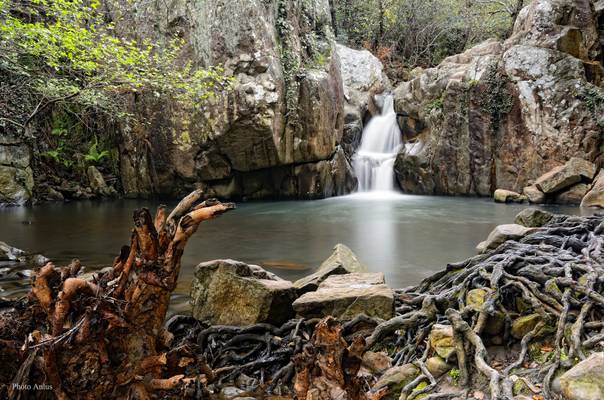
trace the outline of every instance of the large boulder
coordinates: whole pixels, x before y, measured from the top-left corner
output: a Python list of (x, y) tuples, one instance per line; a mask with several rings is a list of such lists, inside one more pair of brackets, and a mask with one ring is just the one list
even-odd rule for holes
[(283, 280), (257, 266), (231, 260), (216, 260), (200, 264), (195, 269), (195, 276), (192, 284), (191, 293), (192, 313), (195, 318), (210, 321), (214, 324), (231, 325), (250, 325), (256, 323), (271, 323), (279, 326), (293, 316), (292, 303), (296, 297), (295, 290), (291, 282)]
[(604, 168), (598, 174), (594, 181), (593, 185), (589, 191), (584, 197), (581, 202), (581, 207), (595, 207), (604, 208)]
[(367, 272), (367, 267), (362, 264), (354, 253), (346, 246), (342, 244), (337, 244), (334, 248), (332, 253), (329, 258), (324, 261), (316, 272), (293, 283), (300, 295), (310, 291), (315, 291), (323, 281), (332, 275), (353, 273), (356, 272)]
[(566, 372), (560, 378), (560, 382), (562, 393), (567, 400), (600, 400), (604, 398), (604, 353), (599, 352), (591, 355), (586, 360), (582, 361)]
[[(597, 28), (597, 16), (589, 2), (566, 0), (535, 0), (527, 4), (518, 17), (511, 37), (504, 42), (491, 40), (480, 44), (459, 55), (449, 57), (436, 67), (424, 70), (416, 77), (395, 88), (395, 110), (399, 113), (402, 132), (408, 145), (401, 148), (395, 167), (399, 184), (404, 191), (423, 194), (459, 194), (489, 196), (499, 187), (519, 192), (541, 175), (575, 157), (595, 163), (602, 161), (603, 143), (600, 139), (601, 104), (596, 100), (604, 93), (600, 86), (601, 67), (599, 62), (600, 46)], [(542, 202), (537, 196), (532, 202)]]
[(527, 200), (526, 196), (520, 194), (513, 191), (502, 189), (497, 189), (494, 193), (493, 197), (495, 202), (502, 203), (521, 203)]
[(365, 314), (369, 316), (385, 319), (392, 318), (394, 310), (394, 293), (385, 283), (383, 273), (352, 273), (341, 275), (332, 275), (320, 284), (316, 291), (306, 293), (293, 302), (293, 307), (297, 314), (307, 318), (322, 317), (330, 315), (343, 320), (349, 320), (360, 314)]
[(585, 179), (586, 180), (591, 181), (596, 173), (596, 165), (588, 161), (579, 158), (573, 157), (566, 163), (551, 170), (538, 178), (535, 183), (536, 187), (540, 189), (543, 193), (548, 194), (556, 193), (569, 188)]
[(481, 253), (494, 249), (508, 240), (517, 240), (538, 229), (536, 228), (527, 227), (517, 224), (504, 224), (496, 227), (489, 235), (486, 240), (477, 245), (477, 250)]

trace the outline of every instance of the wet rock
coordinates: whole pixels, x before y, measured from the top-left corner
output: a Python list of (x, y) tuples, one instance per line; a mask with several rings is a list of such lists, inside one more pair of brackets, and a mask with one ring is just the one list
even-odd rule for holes
[(536, 180), (535, 184), (543, 193), (548, 194), (554, 193), (568, 188), (577, 183), (581, 182), (582, 179), (592, 180), (596, 172), (596, 165), (588, 161), (575, 157), (573, 157), (566, 163), (553, 169), (540, 177)]
[(342, 244), (336, 244), (330, 257), (324, 261), (316, 272), (295, 282), (294, 285), (300, 295), (317, 289), (322, 282), (326, 280), (329, 276), (357, 272), (367, 272), (367, 267), (362, 264), (354, 253), (346, 246)]
[(64, 197), (60, 192), (55, 189), (51, 187), (49, 187), (47, 191), (46, 198), (51, 201), (64, 201)]
[(429, 340), (431, 348), (441, 357), (445, 360), (449, 360), (455, 353), (454, 343), (453, 330), (452, 326), (448, 325), (435, 324), (432, 328), (429, 336)]
[(394, 302), (393, 291), (385, 283), (383, 273), (349, 273), (351, 274), (329, 276), (326, 280), (321, 283), (316, 291), (306, 293), (293, 302), (293, 307), (297, 314), (307, 318), (322, 317), (331, 315), (342, 320), (351, 319), (358, 315), (363, 313), (370, 316), (385, 319), (392, 318), (394, 310)]
[(420, 372), (416, 366), (412, 364), (403, 364), (405, 365), (393, 367), (387, 370), (373, 386), (371, 390), (374, 393), (382, 389), (387, 388), (387, 396), (383, 398), (390, 400), (398, 399), (398, 397), (403, 388), (414, 379)]
[(261, 322), (265, 322), (280, 325), (293, 316), (292, 303), (296, 296), (294, 288), (290, 282), (281, 279), (257, 266), (231, 260), (215, 260), (200, 264), (195, 269), (195, 274), (191, 291), (192, 313), (195, 318), (210, 321), (215, 324), (232, 325), (248, 325)]
[(539, 228), (530, 228), (517, 224), (505, 224), (498, 226), (491, 232), (486, 240), (478, 244), (477, 249), (480, 253), (496, 248), (507, 240), (517, 240), (534, 231)]
[(590, 186), (584, 183), (577, 183), (561, 193), (557, 194), (554, 198), (554, 203), (558, 204), (579, 205), (582, 201), (582, 200), (589, 190)]
[(500, 203), (522, 203), (528, 199), (524, 195), (517, 193), (513, 191), (502, 189), (497, 189), (494, 193), (494, 201)]
[(541, 227), (548, 223), (553, 217), (553, 214), (536, 208), (527, 208), (518, 213), (515, 218), (515, 223), (527, 227)]
[(604, 208), (604, 168), (598, 174), (594, 180), (594, 183), (589, 191), (584, 197), (581, 202), (581, 207), (593, 207)]
[(523, 189), (523, 193), (527, 198), (530, 203), (535, 204), (541, 204), (545, 203), (546, 199), (546, 197), (544, 193), (538, 188), (534, 185), (529, 185), (531, 186), (528, 186)]
[(604, 398), (604, 353), (594, 353), (585, 360), (579, 363), (562, 375), (560, 379), (561, 390), (565, 399), (572, 400), (599, 400)]
[(0, 204), (19, 205), (25, 204), (31, 200), (34, 183), (32, 170), (28, 167), (24, 169), (0, 165)]
[(426, 359), (426, 367), (435, 378), (437, 378), (443, 375), (452, 369), (452, 365), (448, 364), (444, 359), (439, 356), (434, 356)]
[(112, 195), (112, 191), (107, 184), (103, 176), (98, 169), (94, 166), (89, 166), (87, 170), (87, 175), (89, 182), (91, 188), (94, 193), (101, 196), (108, 196)]
[(522, 316), (516, 319), (512, 322), (511, 331), (512, 336), (517, 339), (521, 339), (528, 333), (533, 330), (538, 323), (542, 321), (542, 317), (538, 314), (529, 314), (531, 315)]
[(380, 374), (392, 367), (392, 359), (384, 352), (380, 352), (366, 351), (363, 355), (362, 362), (362, 366), (364, 367), (372, 373), (376, 374)]
[(0, 261), (18, 261), (20, 258), (25, 256), (25, 252), (22, 250), (16, 248), (9, 245), (4, 242), (0, 242)]

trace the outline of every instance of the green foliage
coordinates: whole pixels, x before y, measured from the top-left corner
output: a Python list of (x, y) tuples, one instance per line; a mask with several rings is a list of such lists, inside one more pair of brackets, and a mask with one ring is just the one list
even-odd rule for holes
[[(206, 99), (216, 92), (228, 89), (232, 79), (225, 77), (221, 68), (197, 69), (190, 62), (180, 66), (177, 60), (183, 43), (178, 38), (161, 47), (147, 39), (138, 41), (114, 35), (114, 25), (104, 22), (104, 15), (100, 10), (100, 0), (0, 0), (0, 68), (24, 78), (33, 92), (40, 98), (43, 105), (59, 102), (73, 102), (115, 115), (124, 108), (120, 101), (125, 93), (148, 91), (157, 97), (168, 96), (172, 100), (188, 106), (201, 106)], [(40, 108), (36, 107), (23, 123), (27, 124)]]
[(109, 156), (109, 151), (105, 150), (103, 150), (99, 151), (98, 146), (98, 142), (95, 137), (95, 141), (90, 145), (88, 152), (85, 156), (85, 160), (94, 163), (98, 163), (105, 158)]
[(498, 69), (497, 65), (491, 65), (485, 74), (483, 81), (485, 85), (480, 102), (482, 109), (490, 115), (493, 131), (496, 132), (504, 118), (511, 110), (513, 106), (513, 97), (509, 90), (508, 83), (508, 78)]
[(285, 85), (285, 99), (287, 112), (286, 115), (288, 123), (294, 126), (298, 124), (298, 100), (299, 84), (296, 78), (302, 68), (301, 61), (290, 40), (292, 40), (292, 32), (293, 28), (288, 20), (288, 1), (284, 0), (278, 0), (276, 26), (280, 42), (280, 49)]
[(449, 375), (454, 385), (458, 385), (459, 379), (461, 374), (460, 370), (456, 368), (452, 368), (449, 372)]
[(442, 110), (444, 106), (444, 102), (442, 97), (438, 98), (427, 104), (426, 109), (427, 113), (429, 113), (435, 110), (438, 111), (442, 111)]

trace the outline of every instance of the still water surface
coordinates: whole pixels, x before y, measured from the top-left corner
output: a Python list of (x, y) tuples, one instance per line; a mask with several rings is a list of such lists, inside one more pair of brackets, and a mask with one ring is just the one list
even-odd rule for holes
[[(229, 258), (260, 265), (286, 279), (294, 280), (312, 272), (330, 254), (334, 244), (343, 243), (350, 247), (370, 270), (384, 272), (388, 284), (393, 287), (402, 287), (417, 283), (423, 278), (441, 269), (449, 262), (459, 261), (475, 254), (475, 247), (497, 224), (512, 223), (516, 214), (527, 206), (494, 204), (490, 199), (461, 198), (402, 195), (379, 196), (371, 193), (314, 201), (241, 203), (236, 210), (217, 219), (203, 223), (186, 248), (179, 286), (174, 299), (175, 309), (187, 309), (186, 297), (196, 264), (212, 259)], [(46, 204), (30, 208), (0, 208), (0, 240), (27, 251), (42, 253), (60, 265), (78, 256), (88, 270), (99, 269), (110, 264), (122, 245), (129, 242), (132, 210), (144, 206), (154, 211), (159, 201), (118, 200), (105, 202), (79, 202), (60, 204)], [(6, 282), (0, 282), (0, 296), (24, 293), (27, 289), (23, 282)], [(582, 213), (578, 207), (549, 207), (550, 211), (577, 214)]]

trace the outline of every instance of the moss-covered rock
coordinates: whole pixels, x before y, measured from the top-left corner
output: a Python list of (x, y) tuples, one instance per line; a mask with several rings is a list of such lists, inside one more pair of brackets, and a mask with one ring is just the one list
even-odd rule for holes
[(521, 339), (528, 333), (533, 330), (538, 323), (542, 321), (541, 314), (529, 314), (531, 315), (522, 316), (516, 319), (512, 322), (511, 331), (512, 336), (517, 339)]
[(449, 360), (455, 353), (453, 330), (452, 326), (448, 325), (435, 324), (432, 328), (429, 337), (430, 345), (435, 352), (441, 357), (446, 360)]
[(392, 400), (398, 399), (398, 398), (404, 386), (405, 386), (418, 376), (420, 372), (416, 366), (412, 364), (403, 364), (405, 365), (393, 367), (386, 371), (379, 380), (375, 383), (371, 389), (374, 393), (382, 389), (387, 388), (387, 395), (383, 399)]
[(604, 399), (604, 353), (595, 353), (585, 360), (579, 363), (562, 375), (560, 379), (561, 389), (565, 399), (570, 400), (599, 400)]

